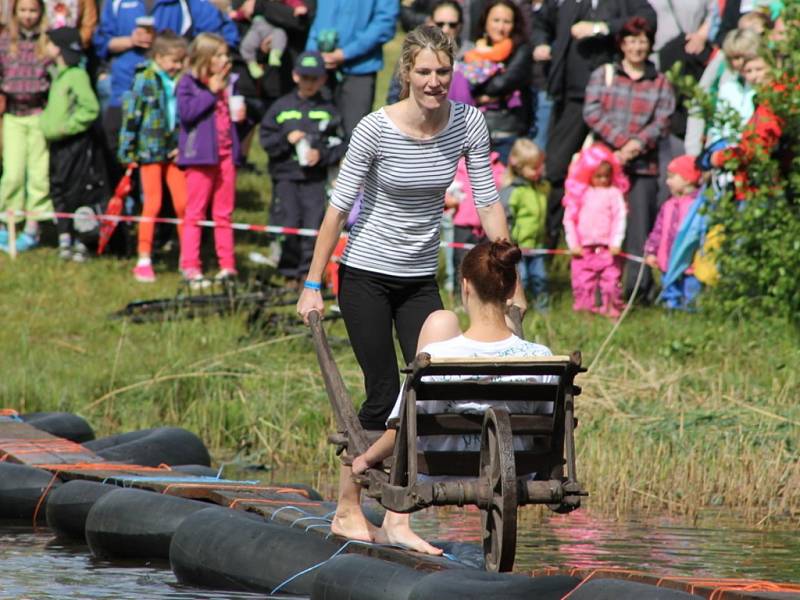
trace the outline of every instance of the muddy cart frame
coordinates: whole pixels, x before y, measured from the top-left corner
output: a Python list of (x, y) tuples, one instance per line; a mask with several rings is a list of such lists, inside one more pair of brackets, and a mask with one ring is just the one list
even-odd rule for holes
[[(580, 352), (571, 355), (528, 358), (433, 358), (423, 352), (406, 368), (396, 441), (391, 459), (356, 478), (368, 494), (390, 511), (409, 513), (431, 506), (474, 505), (480, 509), (486, 570), (511, 571), (516, 553), (517, 507), (542, 503), (563, 514), (579, 508), (581, 496), (587, 495), (577, 480), (574, 439), (574, 399), (580, 392), (573, 379), (582, 371)], [(329, 439), (345, 452), (343, 460), (346, 464), (365, 451), (371, 440), (360, 424), (332, 354), (317, 312), (312, 312), (309, 321), (320, 365), (339, 431)], [(480, 451), (435, 451), (421, 439), (439, 435), (480, 437)], [(464, 403), (490, 404), (484, 412), (470, 411)]]

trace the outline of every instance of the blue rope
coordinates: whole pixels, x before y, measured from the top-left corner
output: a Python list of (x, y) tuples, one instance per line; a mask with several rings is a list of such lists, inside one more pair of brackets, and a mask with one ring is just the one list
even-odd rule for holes
[(280, 507), (280, 508), (273, 512), (269, 520), (271, 521), (274, 520), (275, 516), (282, 511), (286, 509), (292, 509), (297, 511), (304, 515), (311, 516), (308, 512), (300, 508), (290, 505)]
[(306, 520), (321, 520), (325, 521), (330, 522), (330, 520), (320, 516), (310, 515), (306, 516), (300, 517), (294, 521), (290, 524), (290, 527), (294, 527), (296, 523)]
[(351, 544), (360, 544), (369, 546), (376, 545), (369, 542), (364, 542), (356, 540), (349, 540), (344, 544), (329, 558), (319, 563), (305, 569), (287, 579), (272, 590), (270, 594), (272, 595), (276, 593), (288, 584), (299, 577), (308, 573), (316, 569), (325, 564), (343, 552), (345, 548)]
[(123, 485), (127, 482), (132, 483), (148, 482), (165, 483), (216, 483), (242, 485), (256, 485), (260, 483), (256, 480), (235, 480), (219, 479), (215, 477), (209, 476), (175, 477), (177, 476), (159, 476), (113, 475), (103, 480), (104, 483), (109, 480), (120, 481)]
[[(311, 566), (290, 577), (281, 583), (271, 591), (271, 595), (276, 593), (292, 581), (322, 566), (343, 552), (351, 544), (359, 545), (401, 549), (402, 550), (408, 550), (408, 548), (394, 544), (378, 544), (356, 540), (348, 540), (329, 558), (317, 564)], [(447, 559), (456, 562), (460, 562), (456, 557), (445, 552), (442, 556)]]
[(318, 523), (316, 524), (312, 524), (306, 527), (304, 531), (307, 532), (312, 529), (318, 527), (330, 527), (330, 523)]

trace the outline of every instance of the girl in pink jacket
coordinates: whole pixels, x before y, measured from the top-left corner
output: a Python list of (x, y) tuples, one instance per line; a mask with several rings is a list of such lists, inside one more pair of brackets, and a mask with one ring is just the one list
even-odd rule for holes
[[(618, 317), (622, 306), (620, 283), (622, 267), (622, 260), (619, 255), (625, 234), (627, 209), (624, 196), (630, 185), (615, 154), (605, 145), (597, 143), (582, 151), (570, 167), (565, 184), (565, 194), (563, 202), (565, 208), (564, 225), (566, 240), (572, 257), (571, 266), (571, 277), (574, 300), (573, 307), (574, 311), (588, 311), (603, 314), (613, 318)], [(599, 286), (602, 302), (600, 307), (596, 307), (595, 294)]]

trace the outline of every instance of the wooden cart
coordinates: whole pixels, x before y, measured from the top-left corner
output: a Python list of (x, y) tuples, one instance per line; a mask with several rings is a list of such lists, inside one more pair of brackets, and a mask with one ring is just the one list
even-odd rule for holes
[[(407, 514), (429, 506), (474, 504), (480, 509), (486, 570), (511, 571), (516, 547), (517, 507), (529, 504), (544, 504), (562, 514), (580, 507), (580, 497), (586, 495), (577, 480), (574, 441), (574, 399), (581, 391), (574, 383), (575, 376), (582, 371), (580, 352), (571, 355), (529, 358), (433, 358), (423, 352), (407, 367), (396, 441), (392, 458), (358, 478), (367, 495), (378, 500), (386, 509)], [(312, 313), (309, 320), (322, 374), (340, 431), (329, 438), (344, 451), (343, 460), (347, 463), (367, 448), (371, 440), (361, 427), (328, 344), (318, 313)], [(480, 437), (479, 451), (439, 451), (424, 439), (440, 435)], [(491, 405), (484, 410), (470, 412), (469, 404)], [(450, 477), (432, 479), (421, 475)]]

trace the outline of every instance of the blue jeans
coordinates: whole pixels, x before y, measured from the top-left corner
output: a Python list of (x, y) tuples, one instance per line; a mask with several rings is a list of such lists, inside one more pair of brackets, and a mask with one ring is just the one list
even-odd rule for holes
[(546, 309), (548, 303), (547, 284), (547, 275), (545, 265), (545, 256), (523, 256), (520, 264), (521, 278), (521, 283), (526, 293), (531, 299), (535, 308), (538, 310)]
[(702, 285), (694, 276), (685, 274), (662, 290), (661, 297), (667, 309), (690, 311), (694, 310), (694, 303), (701, 290)]
[(543, 151), (546, 146), (553, 103), (546, 91), (531, 87), (531, 91), (533, 120), (528, 135)]

